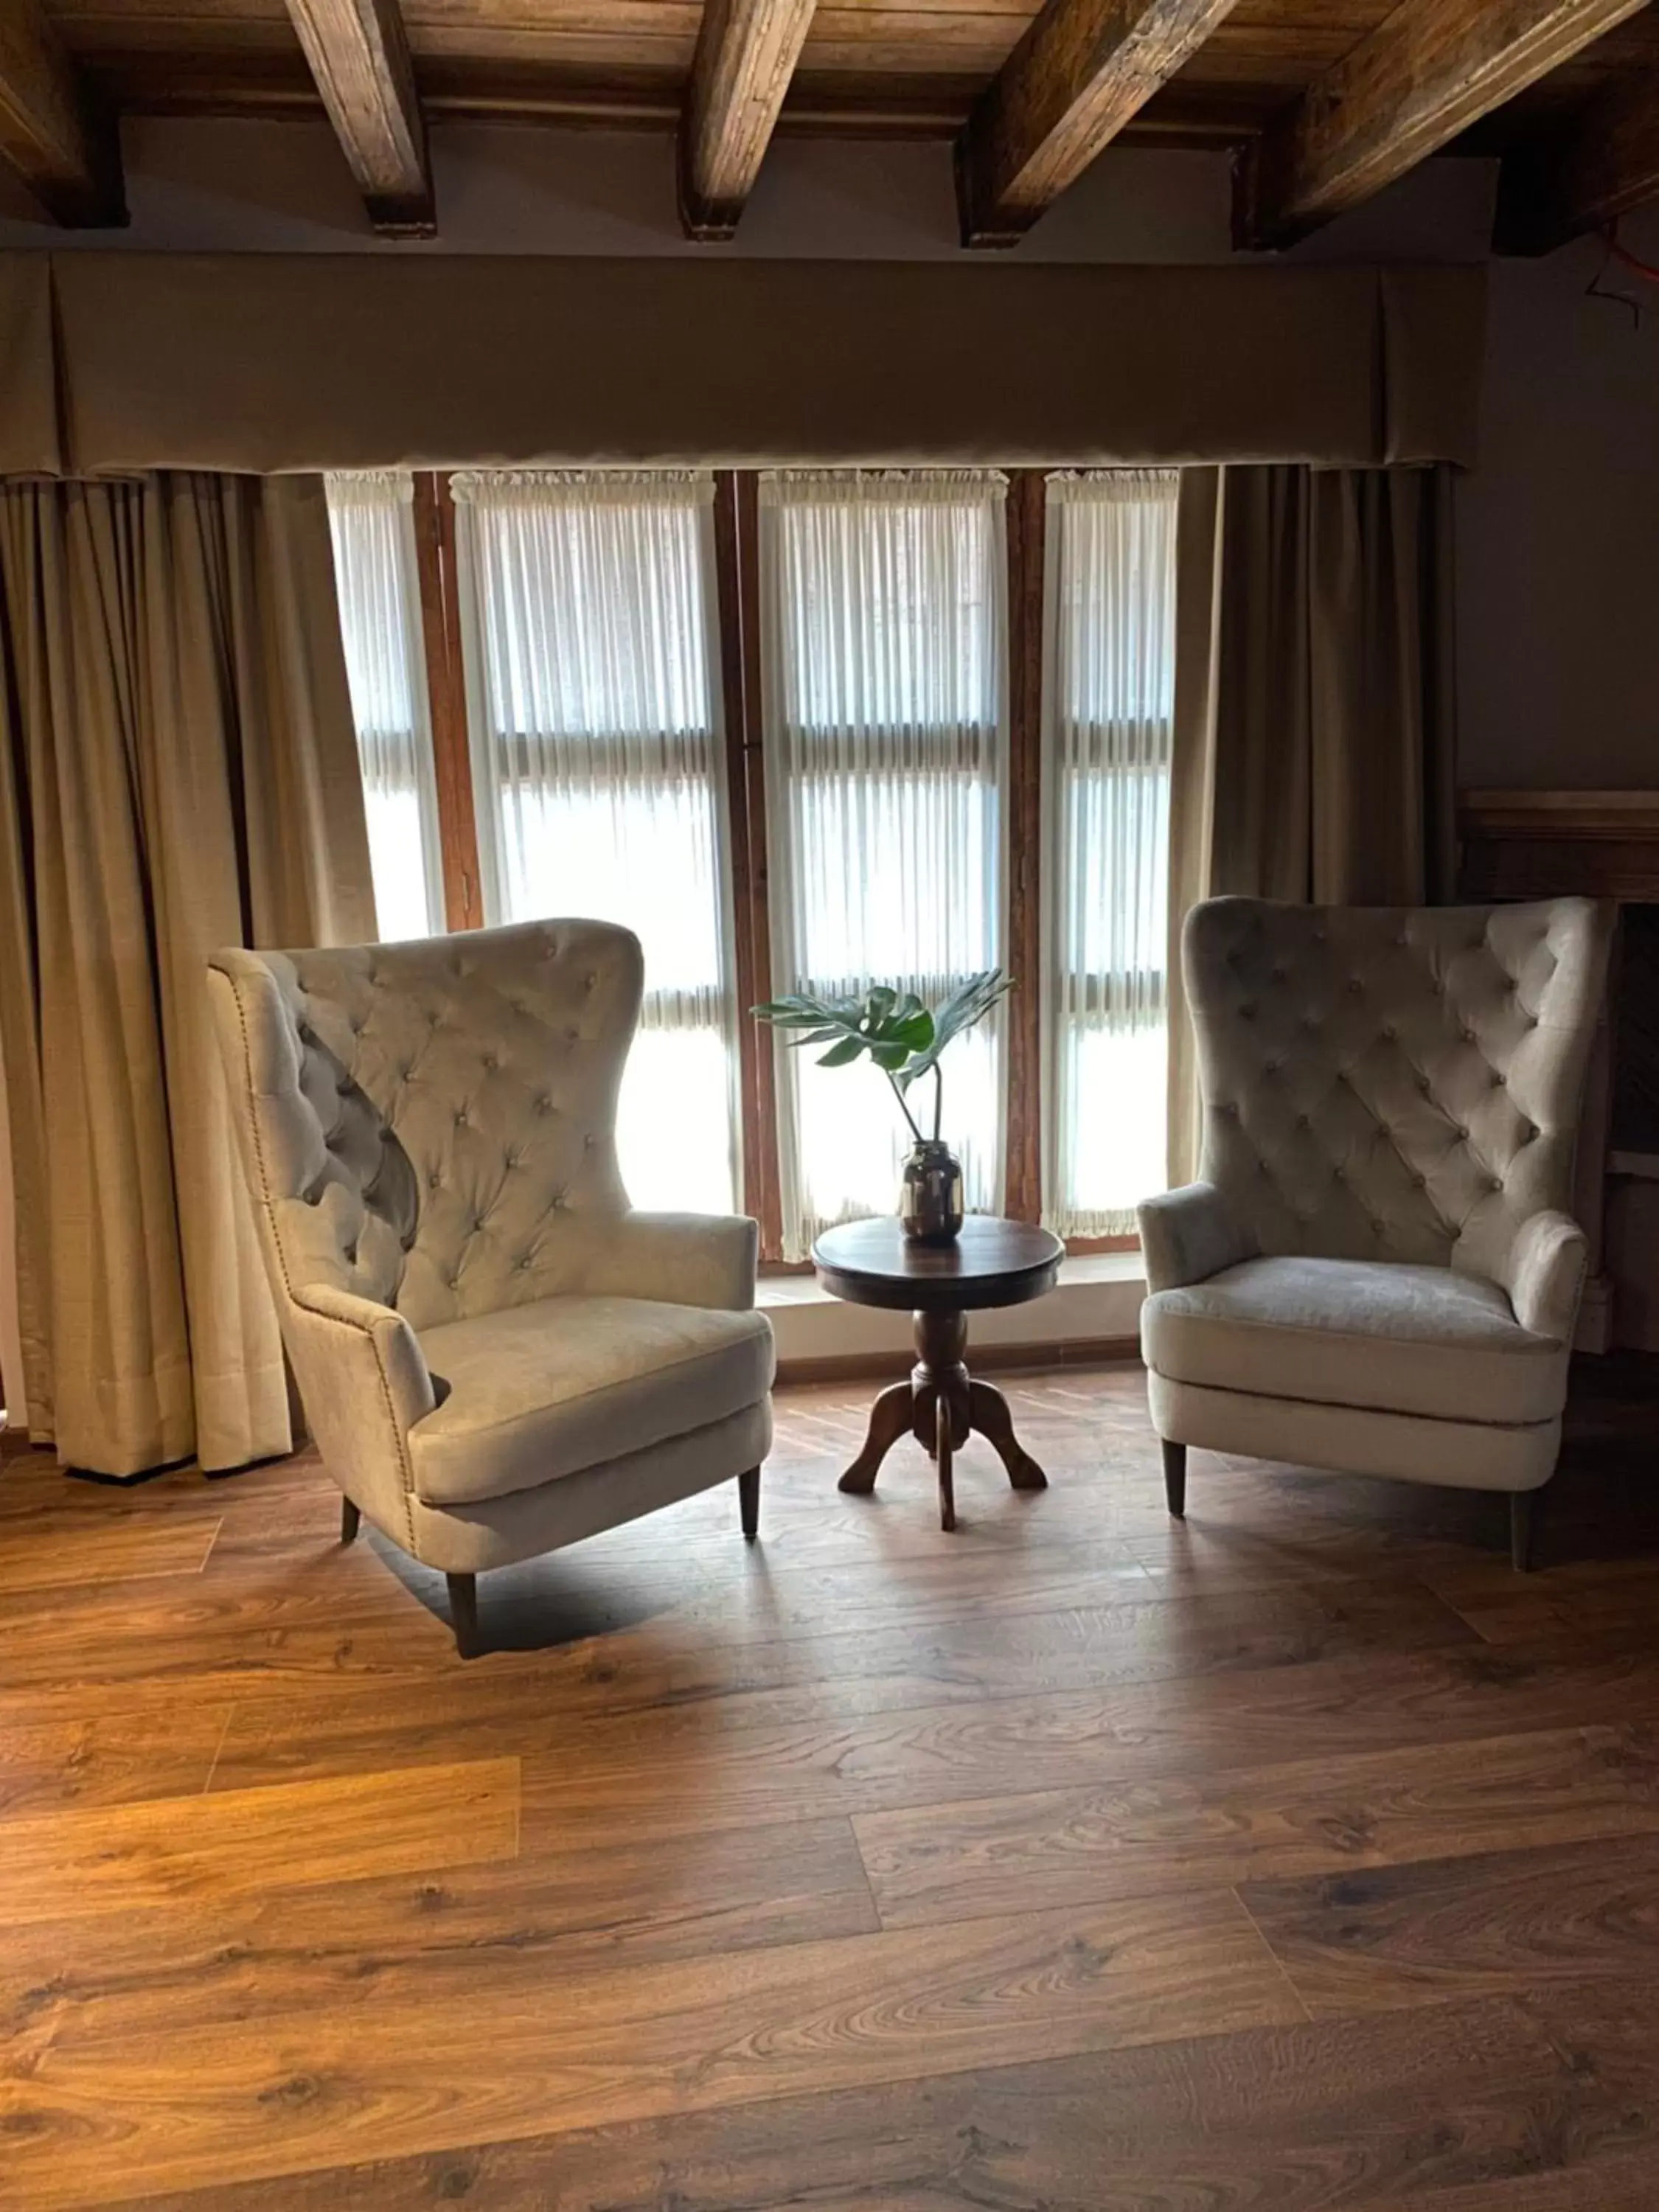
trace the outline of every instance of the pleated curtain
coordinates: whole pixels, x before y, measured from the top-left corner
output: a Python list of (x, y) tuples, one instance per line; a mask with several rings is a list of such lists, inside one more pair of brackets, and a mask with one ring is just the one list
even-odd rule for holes
[(331, 473), (326, 481), (340, 614), (362, 782), (380, 936), (383, 939), (418, 939), (443, 933), (445, 921), (441, 842), (413, 514), (413, 477), (404, 471)]
[(1138, 1200), (1164, 1182), (1168, 847), (1176, 613), (1177, 471), (1115, 471), (1053, 475), (1046, 486), (1042, 971), (1043, 1066), (1052, 1072), (1045, 1097), (1042, 1178), (1045, 1223), (1065, 1237), (1120, 1235), (1132, 1228)]
[(165, 474), (123, 482), (0, 484), (0, 1018), (15, 1184), (18, 1289), (29, 1429), (69, 1466), (125, 1477), (195, 1454), (207, 1469), (229, 1468), (290, 1448), (289, 1402), (281, 1346), (240, 1177), (209, 1021), (204, 962), (223, 943), (300, 945), (370, 938), (374, 921), (362, 808), (321, 479)]
[(1455, 688), (1451, 467), (1328, 470), (1285, 465), (1183, 470), (1182, 478), (1169, 919), (1171, 997), (1169, 1147), (1171, 1180), (1191, 1175), (1197, 1157), (1196, 1070), (1190, 1029), (1180, 1004), (1179, 936), (1186, 909), (1200, 897), (1227, 892), (1319, 904), (1420, 904), (1453, 894)]
[(713, 533), (714, 477), (708, 471), (463, 471), (453, 477), (475, 793), (485, 912), (492, 922), (575, 915), (624, 922), (641, 938), (646, 993), (618, 1109), (618, 1151), (624, 1180), (635, 1205), (731, 1212), (740, 1188), (738, 1080), (729, 838)]
[[(933, 1003), (969, 975), (1004, 960), (1006, 753), (1005, 477), (993, 471), (766, 472), (759, 483), (766, 796), (773, 990), (848, 996), (884, 981)], [(775, 1045), (784, 1255), (803, 1259), (820, 1229), (842, 1218), (893, 1211), (908, 1132), (884, 1078), (867, 1062), (832, 1071)], [(1003, 1023), (994, 1018), (951, 1047), (944, 1060), (945, 1135), (961, 1158), (969, 1210), (998, 1211), (1002, 1183)], [(931, 1084), (916, 1103), (931, 1115)]]

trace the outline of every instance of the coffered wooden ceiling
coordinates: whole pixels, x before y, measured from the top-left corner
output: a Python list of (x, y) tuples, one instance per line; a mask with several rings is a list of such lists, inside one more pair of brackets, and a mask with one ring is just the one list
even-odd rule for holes
[(1659, 9), (1636, 0), (0, 0), (0, 149), (58, 222), (92, 226), (125, 220), (116, 118), (121, 112), (267, 116), (326, 109), (374, 223), (390, 234), (422, 235), (435, 227), (427, 125), (456, 117), (672, 128), (678, 133), (682, 215), (693, 237), (730, 237), (775, 131), (952, 137), (965, 243), (1012, 245), (1110, 142), (1235, 147), (1240, 243), (1279, 246), (1367, 198), (1429, 155), (1450, 145), (1504, 155), (1498, 243), (1507, 251), (1541, 252), (1659, 193)]

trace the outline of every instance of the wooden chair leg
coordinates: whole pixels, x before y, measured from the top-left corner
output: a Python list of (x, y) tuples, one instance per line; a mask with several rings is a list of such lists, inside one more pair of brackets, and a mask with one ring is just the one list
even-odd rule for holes
[(1512, 1566), (1516, 1572), (1525, 1573), (1531, 1571), (1534, 1522), (1534, 1492), (1528, 1491), (1510, 1493), (1510, 1543)]
[(464, 1660), (477, 1656), (479, 1643), (476, 1575), (469, 1573), (448, 1573), (446, 1577), (453, 1624), (458, 1651)]
[(349, 1498), (342, 1497), (341, 1540), (342, 1545), (349, 1545), (357, 1538), (361, 1523), (360, 1510)]
[(754, 1542), (758, 1534), (761, 1475), (761, 1468), (757, 1467), (739, 1474), (738, 1480), (742, 1533), (746, 1541)]
[(1184, 1520), (1187, 1445), (1162, 1438), (1161, 1445), (1167, 1506), (1170, 1516)]

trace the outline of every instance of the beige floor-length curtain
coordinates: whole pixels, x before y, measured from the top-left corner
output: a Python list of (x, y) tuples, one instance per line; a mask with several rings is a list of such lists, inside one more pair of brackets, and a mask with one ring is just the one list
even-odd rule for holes
[(122, 1477), (195, 1453), (206, 1468), (228, 1468), (289, 1448), (288, 1399), (280, 1344), (238, 1176), (207, 1017), (205, 956), (224, 942), (302, 945), (374, 935), (367, 840), (321, 479), (163, 474), (118, 482), (0, 483), (0, 1010), (15, 1186), (20, 1322), (31, 1431), (68, 1465)]
[(1170, 1157), (1171, 1182), (1188, 1180), (1197, 1166), (1196, 1070), (1178, 971), (1181, 921), (1194, 901), (1219, 892), (1330, 903), (1420, 903), (1449, 896), (1453, 866), (1452, 471), (1447, 466), (1356, 470), (1280, 465), (1185, 470), (1179, 520), (1176, 670), (1171, 803)]

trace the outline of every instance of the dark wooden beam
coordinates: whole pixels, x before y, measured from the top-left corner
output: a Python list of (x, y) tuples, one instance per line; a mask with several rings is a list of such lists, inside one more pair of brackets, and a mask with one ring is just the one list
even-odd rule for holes
[(979, 100), (956, 143), (957, 194), (963, 244), (982, 247), (1012, 245), (1194, 53), (1236, 4), (1236, 0), (1048, 0)]
[(392, 237), (430, 237), (436, 227), (425, 124), (416, 92), (412, 65), (398, 0), (288, 0), (289, 12), (326, 110), (375, 229)]
[(681, 218), (688, 236), (702, 241), (732, 238), (760, 168), (813, 13), (816, 0), (706, 0), (679, 127), (678, 173)]
[(46, 213), (64, 227), (122, 227), (127, 221), (117, 124), (82, 80), (37, 0), (5, 0), (0, 6), (0, 155), (11, 166)]
[(1644, 0), (1403, 0), (1372, 33), (1319, 79), (1248, 149), (1240, 164), (1235, 217), (1236, 243), (1249, 247), (1281, 247), (1376, 193), (1480, 118), (1563, 64), (1641, 6)]
[(1505, 154), (1501, 167), (1493, 246), (1499, 253), (1538, 254), (1548, 252), (1578, 235), (1606, 227), (1638, 207), (1659, 198), (1659, 74), (1644, 71), (1610, 82), (1580, 109)]

